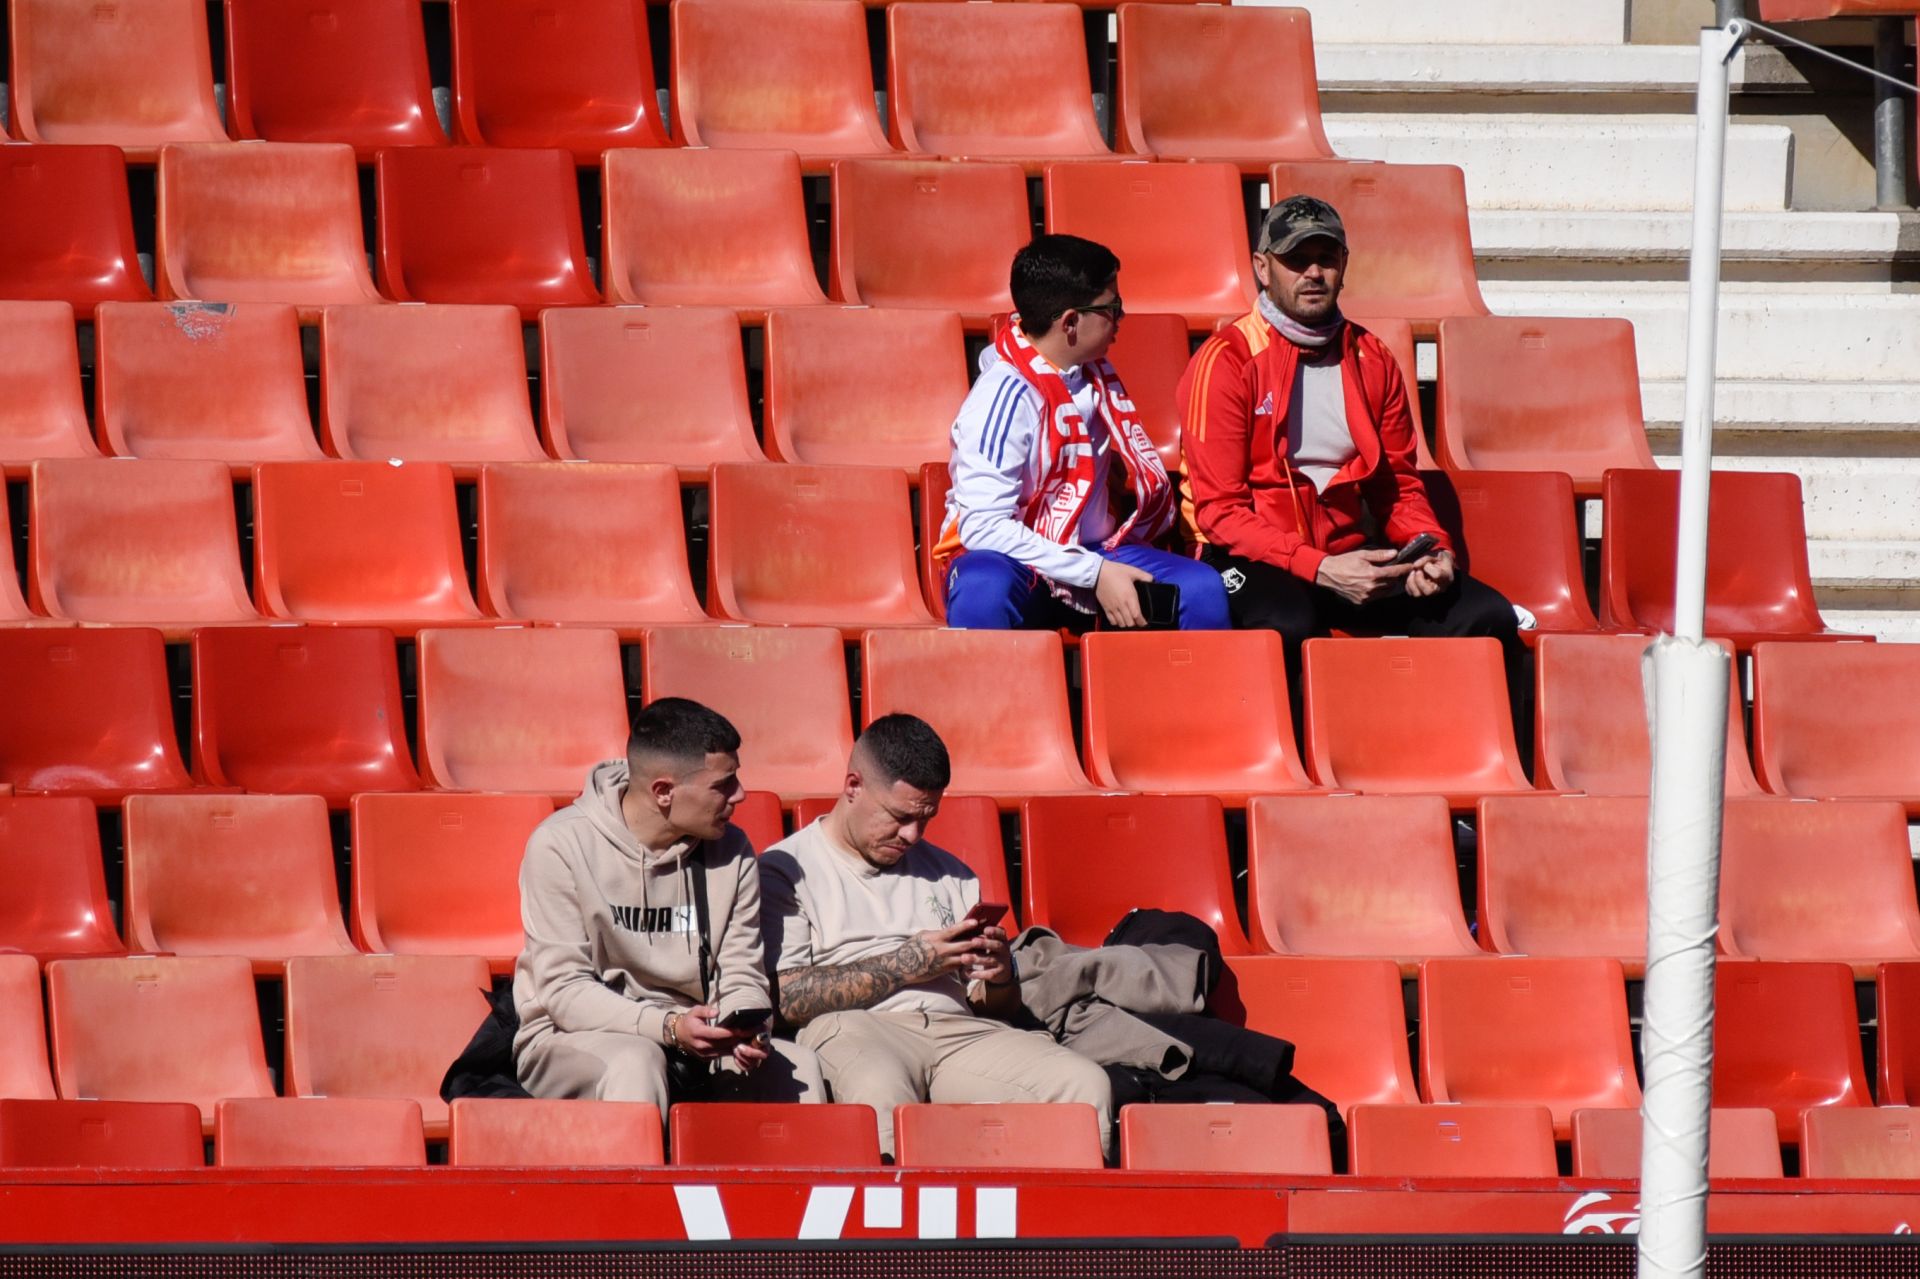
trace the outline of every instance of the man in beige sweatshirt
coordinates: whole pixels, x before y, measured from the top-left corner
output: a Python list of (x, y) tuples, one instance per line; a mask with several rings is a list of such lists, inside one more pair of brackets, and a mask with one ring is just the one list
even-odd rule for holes
[[(669, 1053), (683, 1058), (680, 1080), (693, 1080), (700, 1096), (793, 1101), (824, 1101), (819, 1064), (811, 1050), (768, 1037), (768, 1021), (731, 1030), (719, 1024), (731, 1014), (771, 1009), (762, 938), (758, 865), (748, 839), (728, 819), (745, 792), (738, 778), (740, 735), (723, 716), (693, 701), (668, 697), (650, 704), (634, 721), (626, 758), (597, 765), (576, 803), (545, 820), (530, 837), (519, 876), (525, 944), (515, 967), (514, 996), (521, 1023), (514, 1045), (518, 1078), (535, 1097), (651, 1101), (665, 1114), (669, 1097)], [(702, 937), (698, 888), (704, 882), (708, 923)]]
[(767, 851), (761, 861), (767, 950), (775, 971), (780, 1018), (799, 1029), (799, 1045), (816, 1051), (836, 1101), (864, 1103), (876, 1110), (883, 1151), (893, 1153), (893, 1107), (911, 1102), (1087, 1102), (1096, 1108), (1104, 1142), (1110, 1127), (1110, 1085), (1102, 1066), (1057, 1044), (1045, 1032), (1018, 1030), (1006, 1023), (1020, 1008), (1019, 989), (1005, 930), (966, 918), (980, 897), (979, 881), (961, 860), (921, 839), (950, 779), (950, 757), (933, 728), (911, 715), (880, 717), (860, 737), (849, 762), (841, 795), (832, 811)]

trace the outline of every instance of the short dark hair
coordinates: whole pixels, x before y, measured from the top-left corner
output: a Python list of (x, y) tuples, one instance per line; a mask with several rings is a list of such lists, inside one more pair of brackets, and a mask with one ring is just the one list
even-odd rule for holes
[(1094, 241), (1067, 234), (1042, 234), (1017, 252), (1012, 262), (1010, 289), (1023, 331), (1029, 338), (1044, 336), (1064, 311), (1092, 303), (1100, 293), (1113, 284), (1121, 266), (1112, 250)]
[(630, 762), (652, 757), (698, 768), (710, 753), (737, 754), (742, 743), (738, 731), (723, 715), (700, 703), (686, 698), (669, 697), (659, 699), (646, 706), (633, 720), (626, 752)]
[(882, 776), (887, 785), (901, 781), (918, 790), (929, 792), (943, 791), (951, 781), (951, 765), (948, 751), (936, 731), (922, 719), (909, 714), (897, 713), (883, 716), (869, 724), (857, 740), (856, 747)]

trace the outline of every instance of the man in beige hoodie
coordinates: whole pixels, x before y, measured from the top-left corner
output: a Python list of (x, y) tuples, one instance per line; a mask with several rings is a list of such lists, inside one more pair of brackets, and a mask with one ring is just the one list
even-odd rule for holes
[(681, 1094), (763, 1100), (823, 1101), (819, 1064), (811, 1050), (768, 1037), (768, 1019), (727, 1029), (730, 1015), (771, 1009), (762, 938), (758, 866), (748, 839), (728, 819), (745, 792), (738, 778), (740, 735), (723, 716), (693, 701), (667, 697), (648, 706), (634, 721), (626, 759), (598, 764), (576, 803), (545, 820), (530, 837), (520, 876), (525, 944), (515, 969), (514, 996), (521, 1023), (514, 1046), (518, 1078), (535, 1097), (649, 1101), (667, 1111), (670, 1057), (679, 1059), (673, 1075)]

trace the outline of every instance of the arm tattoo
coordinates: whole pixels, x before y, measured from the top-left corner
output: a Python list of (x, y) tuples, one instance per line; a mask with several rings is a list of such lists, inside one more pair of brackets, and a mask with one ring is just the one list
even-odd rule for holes
[(779, 1011), (783, 1020), (797, 1027), (825, 1013), (868, 1008), (903, 988), (939, 975), (931, 944), (917, 937), (909, 937), (894, 951), (845, 964), (812, 966), (779, 973), (777, 978)]

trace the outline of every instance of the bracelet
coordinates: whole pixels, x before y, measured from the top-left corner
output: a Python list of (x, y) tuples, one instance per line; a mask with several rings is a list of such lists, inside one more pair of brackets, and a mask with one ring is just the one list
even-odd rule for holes
[(662, 1027), (662, 1041), (665, 1046), (670, 1049), (679, 1047), (677, 1028), (682, 1015), (679, 1011), (670, 1011), (664, 1017)]

